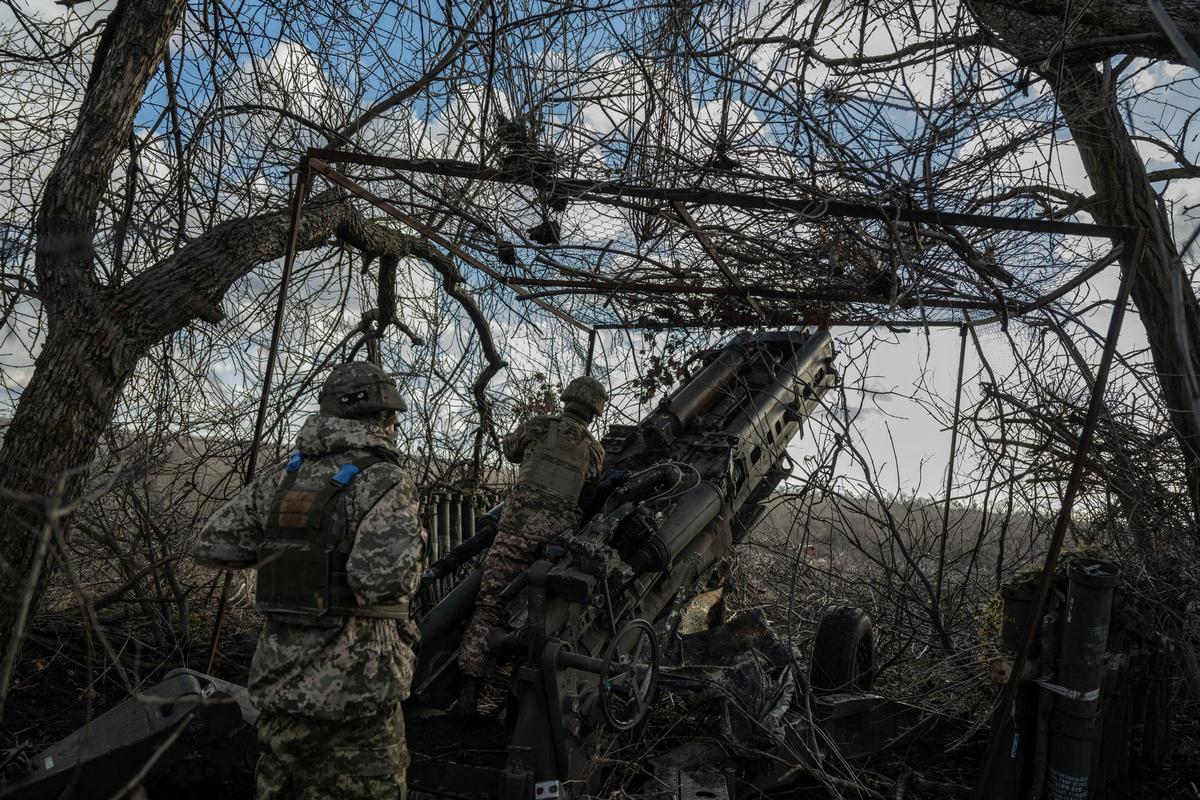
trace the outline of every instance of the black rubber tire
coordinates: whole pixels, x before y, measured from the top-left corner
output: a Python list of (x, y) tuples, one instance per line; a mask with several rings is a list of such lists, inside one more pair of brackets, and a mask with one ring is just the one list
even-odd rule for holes
[(854, 691), (870, 691), (873, 685), (874, 671), (874, 642), (873, 627), (869, 616), (860, 608), (848, 606), (831, 606), (823, 613), (815, 638), (810, 673), (810, 684), (813, 691), (819, 693)]

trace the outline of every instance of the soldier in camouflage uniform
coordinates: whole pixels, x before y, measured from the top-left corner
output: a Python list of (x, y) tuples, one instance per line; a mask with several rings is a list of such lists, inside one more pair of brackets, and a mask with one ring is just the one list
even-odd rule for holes
[(589, 376), (571, 380), (562, 395), (565, 410), (561, 416), (535, 416), (506, 436), (503, 445), (505, 458), (520, 465), (518, 481), (504, 504), (499, 529), (485, 559), (483, 579), (476, 600), (474, 613), (461, 642), (458, 663), (465, 676), (463, 690), (455, 709), (461, 714), (475, 711), (478, 678), (488, 675), (495, 663), (488, 645), (488, 636), (507, 614), (500, 593), (536, 558), (542, 545), (559, 535), (573, 530), (580, 522), (579, 497), (584, 486), (597, 481), (603, 460), (603, 451), (587, 427), (604, 408), (608, 398), (602, 386)]
[(372, 800), (404, 798), (408, 759), (400, 703), (409, 695), (417, 631), (408, 614), (408, 602), (417, 589), (425, 542), (414, 504), (412, 483), (400, 466), (400, 454), (394, 443), (396, 412), (406, 410), (391, 378), (372, 364), (358, 362), (335, 367), (320, 392), (320, 413), (309, 418), (300, 431), (295, 452), (282, 470), (273, 470), (247, 487), (208, 520), (195, 547), (196, 560), (212, 567), (257, 569), (257, 605), (267, 618), (251, 666), (249, 690), (257, 710), (260, 751), (256, 780), (259, 800), (331, 798)]

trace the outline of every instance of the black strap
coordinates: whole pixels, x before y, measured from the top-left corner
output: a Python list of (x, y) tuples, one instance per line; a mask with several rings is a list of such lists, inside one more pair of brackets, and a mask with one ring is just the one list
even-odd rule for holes
[[(319, 495), (308, 514), (308, 528), (321, 531), (329, 531), (334, 521), (335, 502), (342, 492), (358, 481), (360, 475), (385, 459), (374, 456), (366, 456), (350, 463), (360, 470), (344, 483), (338, 483), (331, 479)], [(341, 535), (336, 538), (341, 540)]]

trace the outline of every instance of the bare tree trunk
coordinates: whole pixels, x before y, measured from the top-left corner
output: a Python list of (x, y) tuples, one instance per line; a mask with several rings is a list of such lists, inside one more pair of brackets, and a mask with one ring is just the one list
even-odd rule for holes
[[(1170, 225), (1119, 109), (1114, 83), (1095, 63), (1124, 52), (1172, 61), (1176, 55), (1145, 5), (1100, 0), (1072, 17), (1070, 33), (1063, 33), (1063, 17), (1070, 5), (1052, 0), (1042, 3), (1010, 3), (978, 2), (972, 5), (979, 19), (996, 39), (995, 44), (1027, 63), (1034, 63), (1055, 94), (1062, 117), (1071, 132), (1095, 194), (1088, 209), (1099, 223), (1141, 228), (1146, 234), (1145, 250), (1131, 293), (1148, 337), (1161, 392), (1184, 456), (1186, 479), (1193, 516), (1200, 521), (1200, 422), (1197, 418), (1191, 377), (1200, 373), (1200, 308), (1172, 238)], [(1200, 30), (1200, 19), (1195, 2), (1174, 2), (1167, 5), (1186, 31)], [(1176, 288), (1182, 297), (1180, 309), (1171, 301)]]
[(48, 335), (6, 435), (0, 458), (0, 530), (5, 531), (0, 550), (0, 653), (20, 644), (14, 626), (18, 607), (31, 591), (35, 608), (42, 587), (27, 585), (46, 505), (37, 499), (54, 496), (63, 476), (71, 475), (64, 487), (69, 498), (77, 493), (102, 431), (110, 420), (119, 393), (136, 359), (126, 350), (123, 332), (110, 307), (111, 293), (99, 284), (94, 269), (93, 235), (100, 203), (108, 187), (115, 160), (127, 138), (145, 89), (184, 10), (184, 0), (124, 0), (113, 10), (100, 43), (75, 131), (46, 181), (35, 225), (37, 244), (35, 263), (39, 297), (47, 315)]
[[(69, 503), (76, 499), (122, 391), (140, 358), (164, 337), (199, 319), (214, 323), (222, 320), (221, 299), (235, 280), (285, 253), (290, 215), (286, 210), (230, 221), (205, 232), (170, 257), (112, 288), (99, 284), (94, 267), (93, 241), (99, 205), (109, 187), (114, 160), (129, 136), (134, 116), (184, 6), (184, 0), (122, 0), (109, 19), (75, 132), (48, 179), (36, 223), (38, 295), (47, 313), (48, 335), (0, 448), (0, 621), (0, 659), (21, 641), (14, 624), (22, 604), (37, 609), (47, 570), (35, 587), (28, 583), (51, 500)], [(373, 258), (399, 259), (411, 255), (445, 266), (450, 260), (423, 240), (366, 221), (340, 189), (320, 193), (305, 204), (297, 240), (300, 251), (322, 246), (334, 237)], [(55, 518), (60, 526), (70, 521), (68, 515)]]
[[(1145, 250), (1132, 287), (1132, 296), (1146, 330), (1161, 391), (1185, 459), (1188, 488), (1194, 515), (1200, 521), (1200, 421), (1196, 418), (1193, 392), (1186, 361), (1190, 363), (1190, 375), (1200, 374), (1200, 308), (1174, 243), (1169, 224), (1148, 178), (1147, 171), (1120, 114), (1114, 87), (1106, 84), (1103, 73), (1090, 64), (1066, 64), (1059, 78), (1057, 71), (1046, 75), (1057, 97), (1061, 113), (1071, 131), (1096, 196), (1091, 211), (1099, 223), (1140, 227), (1146, 234)], [(1172, 300), (1174, 285), (1182, 282), (1182, 306), (1178, 315)]]

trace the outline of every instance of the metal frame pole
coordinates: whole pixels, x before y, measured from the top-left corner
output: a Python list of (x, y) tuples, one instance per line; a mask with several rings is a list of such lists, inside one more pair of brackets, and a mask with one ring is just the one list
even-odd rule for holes
[[(282, 319), (286, 306), (286, 300), (294, 267), (301, 214), (309, 183), (309, 160), (306, 156), (301, 160), (292, 199), (291, 215), (283, 271), (281, 276), (276, 309), (253, 435), (244, 476), (244, 485), (249, 484), (255, 476), (265, 424), (269, 399), (282, 331)], [(227, 605), (233, 571), (224, 570), (223, 583), (209, 644), (206, 672), (212, 673), (219, 646), (219, 638)]]
[(391, 202), (360, 185), (318, 158), (311, 156), (308, 163), (312, 170), (320, 174), (331, 182), (348, 190), (371, 203), (386, 213), (402, 222), (428, 240), (442, 247), (460, 259), (502, 284), (507, 286), (520, 296), (530, 300), (561, 320), (584, 332), (590, 331), (589, 327), (569, 314), (511, 284), (508, 278), (490, 267), (452, 241), (418, 220), (402, 211)]
[[(1080, 433), (1079, 442), (1057, 520), (1030, 613), (1027, 618), (1020, 649), (1017, 654), (997, 708), (1001, 712), (1011, 713), (1029, 654), (1040, 630), (1043, 611), (1051, 590), (1055, 571), (1070, 522), (1075, 498), (1082, 484), (1087, 464), (1087, 458), (1094, 432), (1103, 408), (1104, 395), (1134, 277), (1141, 262), (1145, 240), (1145, 230), (1139, 229), (1132, 235), (1132, 247), (1123, 251), (1122, 259), (1126, 266), (1114, 305), (1101, 359), (1093, 385), (1088, 409)], [(984, 757), (971, 792), (971, 800), (983, 800), (986, 783), (1002, 738), (1000, 726), (993, 725)]]
[(934, 602), (940, 615), (941, 609), (951, 500), (960, 416), (968, 325), (964, 322), (960, 328), (960, 349), (958, 363), (956, 389), (952, 421), (950, 446), (944, 502), (942, 512), (942, 535), (939, 548), (939, 558), (936, 577)]
[(594, 327), (589, 333), (587, 353), (585, 367), (585, 375), (592, 376), (595, 349), (597, 338), (597, 331)]
[[(722, 191), (700, 187), (658, 187), (618, 182), (532, 175), (527, 171), (511, 171), (450, 159), (412, 159), (377, 156), (366, 153), (323, 148), (310, 148), (308, 156), (323, 162), (356, 164), (393, 170), (559, 190), (577, 199), (605, 201), (605, 196), (706, 205), (726, 205), (751, 210), (791, 211), (809, 215), (917, 223), (939, 226), (959, 226), (987, 229), (1115, 238), (1131, 237), (1136, 231), (1128, 226), (953, 212), (879, 204), (857, 203), (824, 196), (797, 197), (785, 184), (786, 194), (771, 196), (764, 191), (754, 192)], [(647, 204), (641, 210), (656, 212), (655, 204)]]

